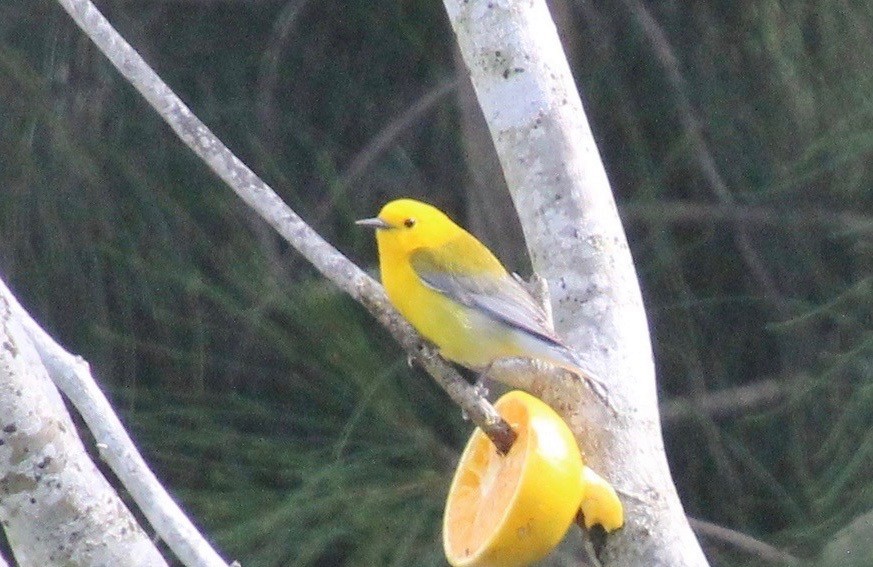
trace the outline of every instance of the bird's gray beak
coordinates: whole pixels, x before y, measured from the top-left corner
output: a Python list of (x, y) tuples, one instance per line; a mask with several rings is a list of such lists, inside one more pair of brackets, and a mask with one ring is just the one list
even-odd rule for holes
[(376, 229), (386, 229), (391, 228), (391, 225), (379, 218), (373, 218), (363, 219), (355, 221), (355, 224), (359, 226), (364, 226)]

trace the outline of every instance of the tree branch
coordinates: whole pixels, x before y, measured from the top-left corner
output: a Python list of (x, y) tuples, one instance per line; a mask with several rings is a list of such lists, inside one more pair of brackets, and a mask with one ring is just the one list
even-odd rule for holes
[(0, 297), (9, 307), (13, 318), (23, 327), (36, 349), (51, 378), (81, 414), (93, 435), (101, 457), (110, 467), (137, 503), (154, 529), (183, 563), (189, 566), (227, 567), (227, 563), (221, 559), (190, 521), (150, 470), (104, 395), (94, 380), (88, 364), (85, 360), (66, 351), (32, 319), (4, 283), (0, 280)]
[(534, 269), (550, 283), (558, 332), (575, 348), (594, 375), (606, 380), (615, 413), (593, 399), (581, 384), (545, 380), (534, 393), (561, 412), (577, 436), (591, 466), (610, 480), (625, 500), (626, 527), (608, 538), (600, 558), (606, 565), (655, 565), (700, 566), (708, 564), (688, 523), (670, 477), (658, 417), (653, 358), (643, 304), (633, 264), (604, 169), (556, 31), (544, 1), (476, 0), (443, 0), (490, 131), (523, 228)]
[(776, 379), (764, 379), (754, 383), (708, 393), (700, 396), (688, 398), (672, 398), (659, 404), (662, 423), (669, 424), (693, 418), (696, 415), (705, 414), (714, 419), (722, 418), (747, 411), (756, 408), (773, 404), (784, 398), (787, 393), (787, 388), (783, 381)]
[(185, 144), (189, 146), (239, 197), (262, 217), (324, 275), (359, 302), (384, 325), (405, 350), (431, 374), (449, 395), (492, 440), (500, 450), (507, 451), (516, 435), (489, 403), (478, 395), (472, 387), (432, 349), (423, 343), (420, 337), (389, 303), (382, 287), (324, 240), (281, 200), (279, 196), (229, 150), (184, 104), (117, 32), (89, 0), (57, 0), (122, 74), (149, 102)]
[[(635, 19), (652, 46), (656, 58), (664, 70), (676, 101), (679, 119), (692, 148), (695, 159), (712, 192), (721, 205), (730, 208), (735, 207), (737, 203), (720, 171), (705, 139), (702, 127), (697, 117), (688, 94), (689, 90), (680, 69), (680, 65), (665, 33), (643, 3), (638, 0), (623, 0), (625, 6)], [(734, 241), (752, 276), (758, 283), (763, 293), (779, 311), (785, 311), (785, 301), (780, 294), (779, 288), (754, 246), (749, 229), (738, 221), (733, 227)]]
[(405, 130), (418, 121), (437, 104), (456, 89), (459, 81), (456, 77), (442, 82), (429, 89), (420, 97), (400, 114), (395, 117), (374, 136), (368, 142), (366, 146), (359, 151), (344, 169), (337, 183), (340, 188), (345, 189), (351, 186), (359, 180), (376, 161), (378, 157), (386, 151)]
[(368, 171), (404, 132), (417, 122), (448, 95), (456, 90), (459, 82), (456, 77), (442, 82), (430, 88), (402, 112), (393, 118), (374, 136), (369, 139), (367, 144), (359, 150), (344, 168), (335, 184), (335, 188), (330, 197), (321, 203), (316, 218), (324, 216), (335, 206), (337, 199), (346, 194)]
[(639, 203), (624, 203), (619, 206), (620, 213), (626, 223), (643, 223), (655, 225), (672, 224), (703, 224), (724, 223), (741, 224), (747, 227), (758, 227), (763, 226), (777, 229), (826, 231), (833, 233), (873, 234), (873, 217), (852, 211), (829, 211), (821, 209), (781, 209), (763, 206), (723, 205), (691, 201), (674, 200)]
[(57, 390), (50, 380), (43, 362), (16, 311), (21, 308), (0, 281), (0, 430), (0, 520), (17, 562), (22, 565), (126, 565), (146, 567), (167, 565), (161, 555), (116, 493), (89, 458)]
[(692, 527), (699, 535), (728, 545), (764, 561), (786, 565), (800, 565), (800, 559), (767, 543), (740, 532), (707, 521), (694, 518), (689, 518)]

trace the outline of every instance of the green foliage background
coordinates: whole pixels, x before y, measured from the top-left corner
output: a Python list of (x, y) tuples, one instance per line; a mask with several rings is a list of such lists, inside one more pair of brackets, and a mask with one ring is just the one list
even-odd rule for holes
[[(438, 523), (450, 473), (470, 428), (426, 377), (407, 367), (404, 356), (358, 306), (337, 292), (266, 228), (181, 144), (51, 0), (8, 0), (0, 4), (0, 270), (26, 306), (65, 345), (89, 359), (151, 463), (226, 555), (249, 565), (442, 565)], [(734, 528), (813, 561), (842, 528), (873, 508), (873, 246), (873, 6), (870, 2), (680, 1), (639, 3), (574, 0), (556, 4), (562, 34), (625, 221), (649, 309), (663, 398), (693, 402), (708, 392), (772, 380), (782, 393), (769, 403), (715, 418), (702, 411), (664, 425), (672, 470), (688, 514)], [(461, 221), (489, 210), (468, 210), (470, 180), (457, 101), (450, 89), (359, 170), (353, 166), (366, 147), (420, 99), (460, 75), (443, 6), (436, 1), (109, 0), (98, 3), (105, 14), (208, 125), (330, 241), (363, 265), (375, 262), (372, 238), (351, 225), (397, 195), (417, 196), (438, 204)], [(705, 540), (714, 565), (753, 565), (761, 560)], [(703, 163), (707, 153), (731, 198), (719, 197)], [(855, 546), (843, 531), (834, 545)], [(567, 551), (550, 559), (553, 565), (569, 561)]]

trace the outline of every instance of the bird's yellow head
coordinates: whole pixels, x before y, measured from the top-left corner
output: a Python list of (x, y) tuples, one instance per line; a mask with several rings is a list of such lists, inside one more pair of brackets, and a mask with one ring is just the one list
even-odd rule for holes
[(356, 224), (375, 228), (380, 257), (399, 254), (406, 255), (417, 249), (427, 247), (436, 247), (465, 231), (438, 209), (425, 203), (410, 199), (399, 199), (387, 203), (376, 218), (358, 220)]

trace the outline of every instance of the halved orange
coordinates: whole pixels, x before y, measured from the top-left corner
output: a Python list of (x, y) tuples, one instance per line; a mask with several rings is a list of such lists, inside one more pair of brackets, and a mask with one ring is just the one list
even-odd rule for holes
[(545, 403), (525, 392), (513, 391), (503, 396), (494, 406), (518, 435), (508, 455), (501, 455), (480, 429), (475, 430), (462, 455), (449, 492), (444, 516), (443, 535), (444, 550), (449, 563), (455, 567), (508, 567), (528, 565), (546, 556), (563, 538), (579, 509), (584, 489), (583, 463), (576, 441), (564, 421)]

